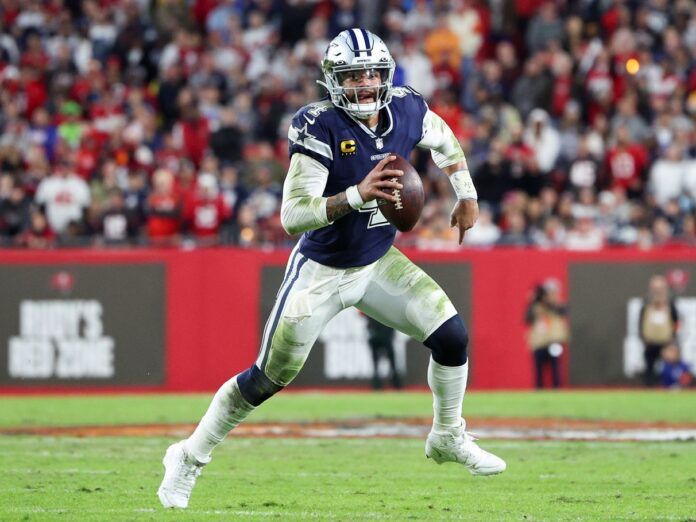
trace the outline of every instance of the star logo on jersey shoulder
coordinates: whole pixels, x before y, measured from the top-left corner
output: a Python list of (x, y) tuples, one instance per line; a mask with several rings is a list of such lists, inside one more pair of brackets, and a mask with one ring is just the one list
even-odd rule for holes
[(305, 140), (312, 139), (316, 139), (316, 137), (308, 132), (307, 127), (307, 123), (300, 129), (293, 127), (297, 134), (294, 140), (298, 145), (305, 146)]

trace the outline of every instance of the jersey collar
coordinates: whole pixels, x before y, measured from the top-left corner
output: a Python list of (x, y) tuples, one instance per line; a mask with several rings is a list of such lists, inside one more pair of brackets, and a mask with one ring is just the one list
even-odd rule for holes
[(379, 123), (375, 133), (368, 127), (359, 119), (354, 117), (348, 113), (344, 111), (342, 112), (345, 114), (351, 119), (369, 136), (374, 139), (388, 135), (392, 130), (394, 122), (392, 113), (388, 105), (384, 108), (386, 116), (388, 119), (388, 126), (384, 132), (380, 132), (380, 130), (383, 126)]

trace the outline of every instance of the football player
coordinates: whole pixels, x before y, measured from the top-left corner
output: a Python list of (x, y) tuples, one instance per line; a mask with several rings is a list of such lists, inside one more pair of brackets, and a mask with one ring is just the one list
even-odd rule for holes
[(165, 475), (157, 495), (165, 507), (186, 507), (197, 476), (210, 460), (212, 449), (259, 405), (289, 384), (300, 370), (325, 323), (346, 307), (354, 306), (375, 319), (424, 343), (431, 351), (427, 380), (433, 392), (434, 422), (425, 444), (425, 455), (438, 463), (459, 462), (475, 475), (489, 475), (505, 471), (505, 461), (479, 447), (466, 431), (461, 410), (467, 379), (467, 329), (448, 297), (433, 279), (392, 246), (396, 230), (380, 213), (376, 199), (395, 200), (388, 189), (402, 188), (397, 179), (404, 173), (386, 168), (395, 153), (407, 158), (415, 147), (430, 148), (434, 162), (448, 175), (457, 197), (450, 224), (459, 228), (459, 243), (478, 217), (477, 195), (460, 144), (444, 121), (430, 110), (420, 94), (407, 87), (392, 87), (395, 63), (383, 40), (363, 29), (345, 30), (331, 41), (321, 65), (329, 99), (299, 109), (288, 132), (291, 160), (284, 186), (281, 216), (283, 225), (289, 234), (303, 233), (288, 262), (283, 282), (265, 328), (258, 358), (250, 368), (224, 383), (215, 395), (208, 410), (190, 437), (169, 447), (164, 457)]

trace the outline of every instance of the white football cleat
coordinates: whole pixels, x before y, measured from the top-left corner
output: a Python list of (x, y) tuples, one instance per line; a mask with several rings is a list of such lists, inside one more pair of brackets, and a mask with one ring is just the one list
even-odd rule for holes
[(165, 468), (165, 474), (157, 493), (161, 503), (166, 508), (187, 508), (189, 499), (197, 477), (200, 475), (203, 465), (185, 451), (184, 440), (170, 446), (167, 450), (162, 462)]
[(426, 441), (425, 451), (426, 457), (432, 459), (439, 464), (446, 462), (457, 462), (462, 464), (474, 475), (491, 475), (501, 473), (506, 470), (506, 463), (500, 458), (482, 449), (474, 442), (475, 438), (465, 431), (465, 425), (463, 420), (460, 426), (447, 432), (430, 432)]

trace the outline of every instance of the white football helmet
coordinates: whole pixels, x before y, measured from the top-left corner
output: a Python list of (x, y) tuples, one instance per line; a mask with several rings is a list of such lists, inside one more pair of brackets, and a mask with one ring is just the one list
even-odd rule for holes
[[(392, 96), (392, 84), (395, 67), (395, 63), (385, 43), (377, 36), (366, 30), (358, 28), (354, 28), (343, 31), (330, 42), (321, 65), (325, 81), (317, 81), (328, 90), (332, 103), (356, 118), (366, 119), (375, 114), (390, 103)], [(343, 87), (342, 82), (348, 73), (367, 70), (377, 70), (380, 74), (380, 83), (376, 100), (369, 103), (358, 103), (360, 90), (374, 89), (374, 87)]]

